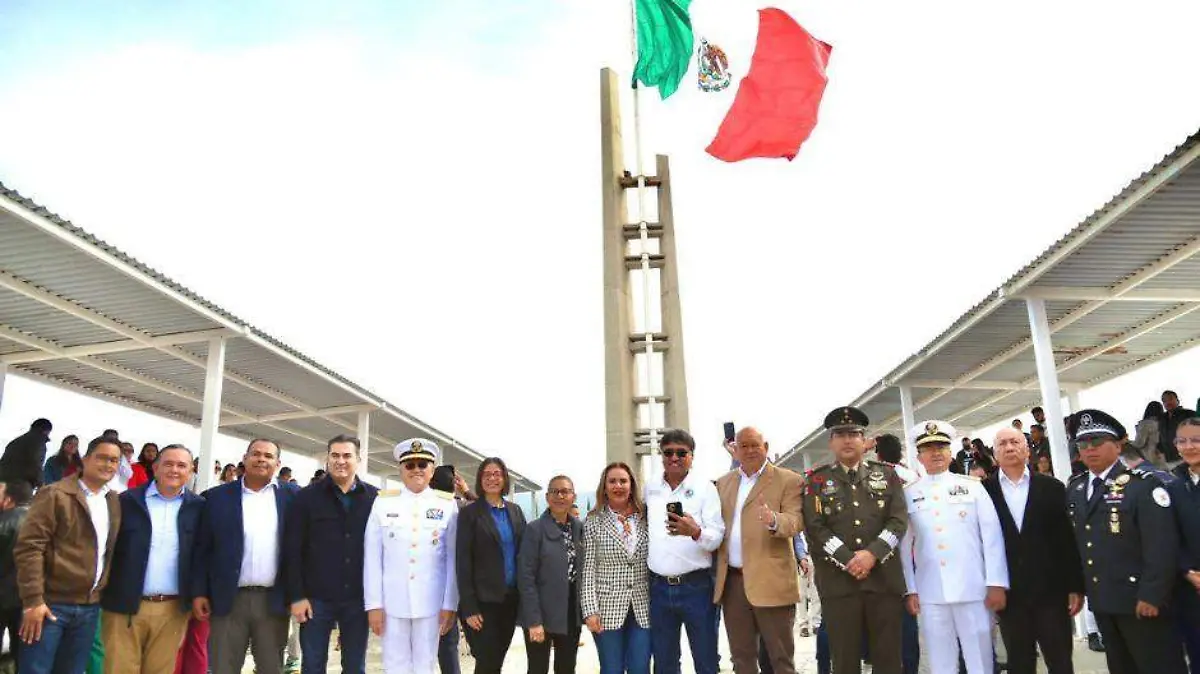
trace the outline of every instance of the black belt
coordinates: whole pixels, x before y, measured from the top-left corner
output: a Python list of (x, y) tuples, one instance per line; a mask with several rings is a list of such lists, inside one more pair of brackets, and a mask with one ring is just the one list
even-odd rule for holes
[(237, 590), (242, 591), (267, 592), (273, 590), (273, 587), (267, 586), (239, 586)]
[(653, 573), (650, 574), (653, 579), (661, 580), (672, 586), (676, 586), (690, 582), (698, 582), (711, 578), (711, 570), (707, 569), (700, 569), (682, 575), (674, 576), (665, 576)]

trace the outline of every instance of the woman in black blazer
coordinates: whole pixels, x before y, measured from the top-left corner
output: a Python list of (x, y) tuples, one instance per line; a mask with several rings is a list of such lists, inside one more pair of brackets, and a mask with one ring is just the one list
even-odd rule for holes
[(528, 525), (520, 549), (518, 583), (521, 595), (521, 624), (525, 627), (529, 674), (548, 674), (551, 647), (554, 651), (554, 674), (574, 673), (582, 623), (579, 589), (580, 571), (584, 557), (582, 523), (570, 514), (575, 498), (573, 483), (567, 476), (559, 475), (551, 479), (546, 493), (549, 508), (541, 517)]
[(460, 596), (460, 614), (464, 616), (468, 628), (476, 632), (472, 645), (477, 674), (499, 674), (514, 634), (518, 615), (519, 597), (517, 586), (517, 555), (526, 524), (524, 515), (520, 509), (503, 498), (510, 486), (509, 472), (503, 460), (493, 457), (484, 460), (476, 474), (476, 491), (481, 497), (461, 510), (458, 520), (456, 559), (457, 577)]

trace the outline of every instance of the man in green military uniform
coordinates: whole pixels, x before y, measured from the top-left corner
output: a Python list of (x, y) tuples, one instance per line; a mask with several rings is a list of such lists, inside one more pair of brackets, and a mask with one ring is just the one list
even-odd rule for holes
[(840, 407), (831, 412), (824, 421), (835, 462), (814, 468), (804, 499), (804, 520), (823, 610), (823, 621), (828, 633), (834, 674), (860, 674), (864, 629), (875, 674), (899, 674), (902, 670), (901, 647), (902, 602), (905, 586), (902, 569), (896, 555), (908, 524), (902, 481), (888, 464), (863, 460), (866, 449), (865, 430), (870, 421), (864, 412), (852, 407)]

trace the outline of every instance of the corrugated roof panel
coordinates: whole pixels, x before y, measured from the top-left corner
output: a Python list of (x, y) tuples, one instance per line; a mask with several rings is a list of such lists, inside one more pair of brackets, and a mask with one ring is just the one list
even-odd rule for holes
[(110, 341), (120, 338), (112, 332), (79, 318), (58, 311), (47, 311), (43, 304), (6, 288), (0, 288), (0, 317), (3, 317), (3, 324), (31, 336), (51, 341), (61, 347), (66, 347)]

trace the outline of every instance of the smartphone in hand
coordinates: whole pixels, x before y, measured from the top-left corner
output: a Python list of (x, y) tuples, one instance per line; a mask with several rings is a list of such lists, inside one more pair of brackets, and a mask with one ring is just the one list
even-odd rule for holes
[(733, 443), (736, 438), (735, 422), (726, 422), (724, 425), (724, 435), (726, 442)]

